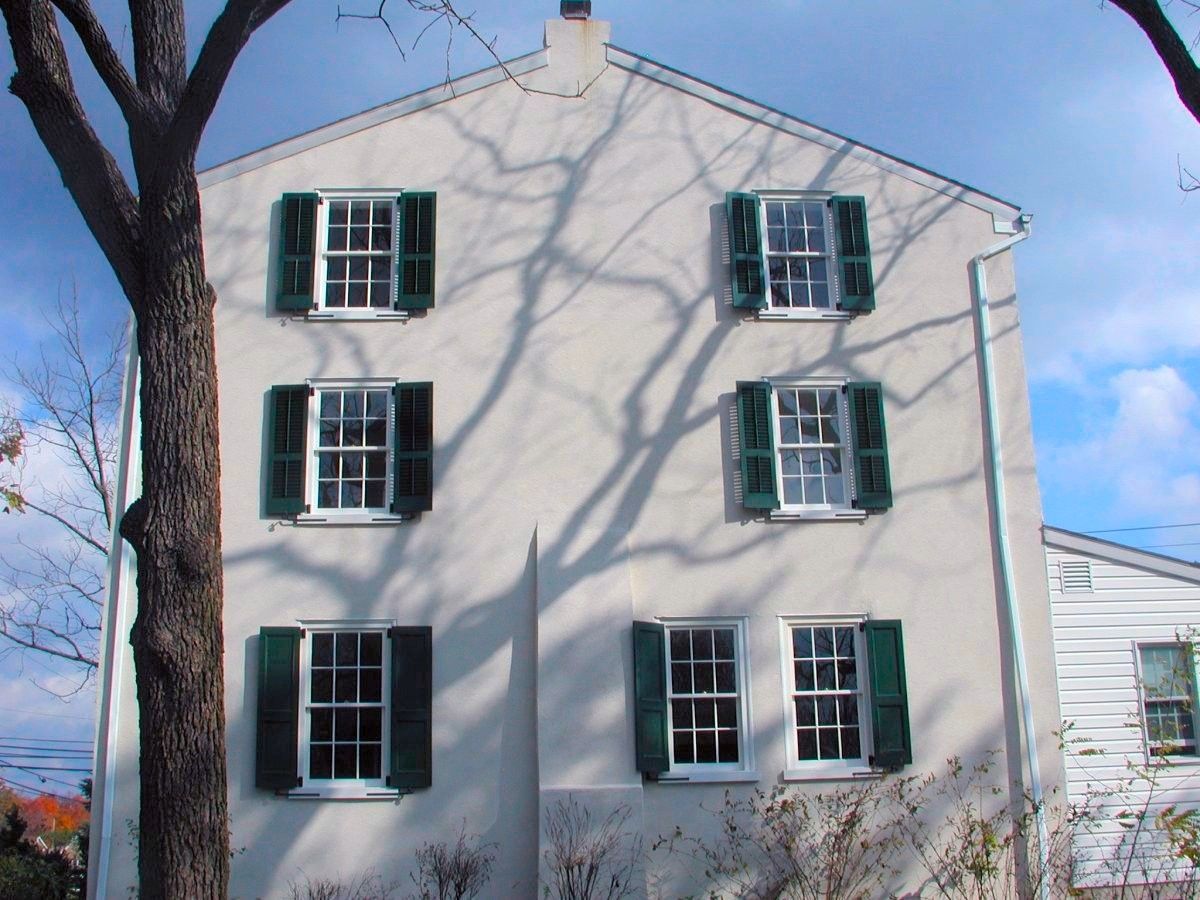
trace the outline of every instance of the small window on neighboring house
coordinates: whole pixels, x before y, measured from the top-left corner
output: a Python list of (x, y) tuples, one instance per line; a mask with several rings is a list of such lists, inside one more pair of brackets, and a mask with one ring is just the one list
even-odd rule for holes
[(395, 789), (429, 786), (431, 778), (431, 640), (429, 628), (399, 628), (380, 623), (341, 622), (261, 629), (259, 642), (257, 786), (307, 796), (394, 796)]
[(864, 197), (834, 196), (807, 193), (763, 192), (728, 194), (726, 200), (734, 307), (756, 309), (762, 318), (844, 318), (874, 309), (875, 302)]
[(1196, 729), (1196, 694), (1195, 665), (1192, 646), (1187, 643), (1177, 642), (1164, 644), (1143, 644), (1138, 646), (1143, 714), (1148, 751), (1153, 756), (1197, 756)]
[(271, 391), (267, 514), (317, 517), (332, 521), (381, 521), (432, 508), (432, 385), (428, 383), (360, 382), (321, 381), (275, 387)]
[(826, 518), (852, 517), (889, 508), (892, 502), (881, 386), (877, 383), (816, 380), (773, 379), (738, 383), (738, 405), (743, 505), (752, 510), (769, 510), (781, 517)]
[(748, 693), (743, 624), (739, 619), (658, 623), (634, 623), (636, 715), (638, 770), (657, 776), (696, 780), (732, 778), (751, 772), (748, 717)]
[(901, 628), (899, 621), (843, 621), (822, 622), (800, 617), (784, 617), (783, 665), (787, 690), (787, 709), (789, 761), (787, 778), (799, 778), (844, 775), (866, 767), (893, 769), (912, 762)]
[(1060, 560), (1059, 564), (1062, 592), (1093, 592), (1093, 587), (1091, 561), (1087, 560)]
[(279, 310), (304, 312), (315, 317), (372, 317), (434, 306), (436, 195), (430, 192), (353, 192), (284, 194), (280, 204), (279, 284), (276, 305)]

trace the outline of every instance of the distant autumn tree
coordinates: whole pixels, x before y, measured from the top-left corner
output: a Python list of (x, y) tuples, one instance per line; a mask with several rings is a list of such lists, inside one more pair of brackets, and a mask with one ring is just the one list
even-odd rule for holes
[[(131, 635), (136, 675), (140, 738), (139, 889), (141, 898), (221, 898), (227, 894), (229, 864), (224, 707), (218, 414), (213, 309), (217, 297), (206, 277), (195, 161), (200, 139), (235, 62), (251, 36), (290, 0), (227, 0), (189, 65), (184, 0), (129, 0), (127, 28), (115, 45), (89, 0), (0, 0), (15, 67), (8, 89), (20, 100), (90, 231), (111, 266), (134, 314), (140, 369), (142, 495), (118, 518), (120, 533), (137, 552), (138, 611)], [(69, 28), (123, 117), (132, 161), (133, 184), (94, 129), (77, 92), (61, 28)], [(397, 6), (470, 28), (449, 0), (397, 0)], [(375, 17), (381, 17), (388, 0), (380, 0)]]

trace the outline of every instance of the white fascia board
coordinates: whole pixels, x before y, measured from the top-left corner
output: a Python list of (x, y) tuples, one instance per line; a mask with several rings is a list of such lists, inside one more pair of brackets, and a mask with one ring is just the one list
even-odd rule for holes
[(527, 74), (548, 65), (548, 49), (541, 50), (476, 72), (364, 111), (204, 170), (197, 175), (198, 186), (203, 189), (269, 164), (324, 144), (392, 120), (498, 83)]
[(609, 44), (606, 58), (612, 64), (678, 89), (745, 118), (811, 141), (834, 151), (865, 162), (992, 214), (995, 232), (1010, 234), (1017, 230), (1013, 222), (1021, 213), (1020, 207), (948, 178), (751, 100), (689, 75)]
[(1173, 558), (1066, 530), (1043, 525), (1043, 538), (1046, 546), (1122, 563), (1133, 567), (1200, 584), (1200, 566)]

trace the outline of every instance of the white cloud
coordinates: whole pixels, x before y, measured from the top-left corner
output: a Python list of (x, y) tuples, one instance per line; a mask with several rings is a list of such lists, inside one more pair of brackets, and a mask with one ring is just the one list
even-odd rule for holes
[(1126, 369), (1109, 379), (1101, 398), (1105, 411), (1078, 442), (1052, 445), (1046, 454), (1045, 475), (1058, 481), (1061, 488), (1072, 492), (1113, 496), (1113, 520), (1147, 516), (1163, 521), (1194, 514), (1200, 503), (1200, 467), (1192, 450), (1200, 440), (1200, 396), (1170, 365), (1149, 369)]

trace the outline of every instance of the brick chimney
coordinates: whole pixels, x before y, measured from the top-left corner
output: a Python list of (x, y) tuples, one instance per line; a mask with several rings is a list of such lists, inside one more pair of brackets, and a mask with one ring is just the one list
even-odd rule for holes
[(567, 19), (589, 19), (591, 12), (591, 0), (561, 0), (560, 9), (562, 18)]

